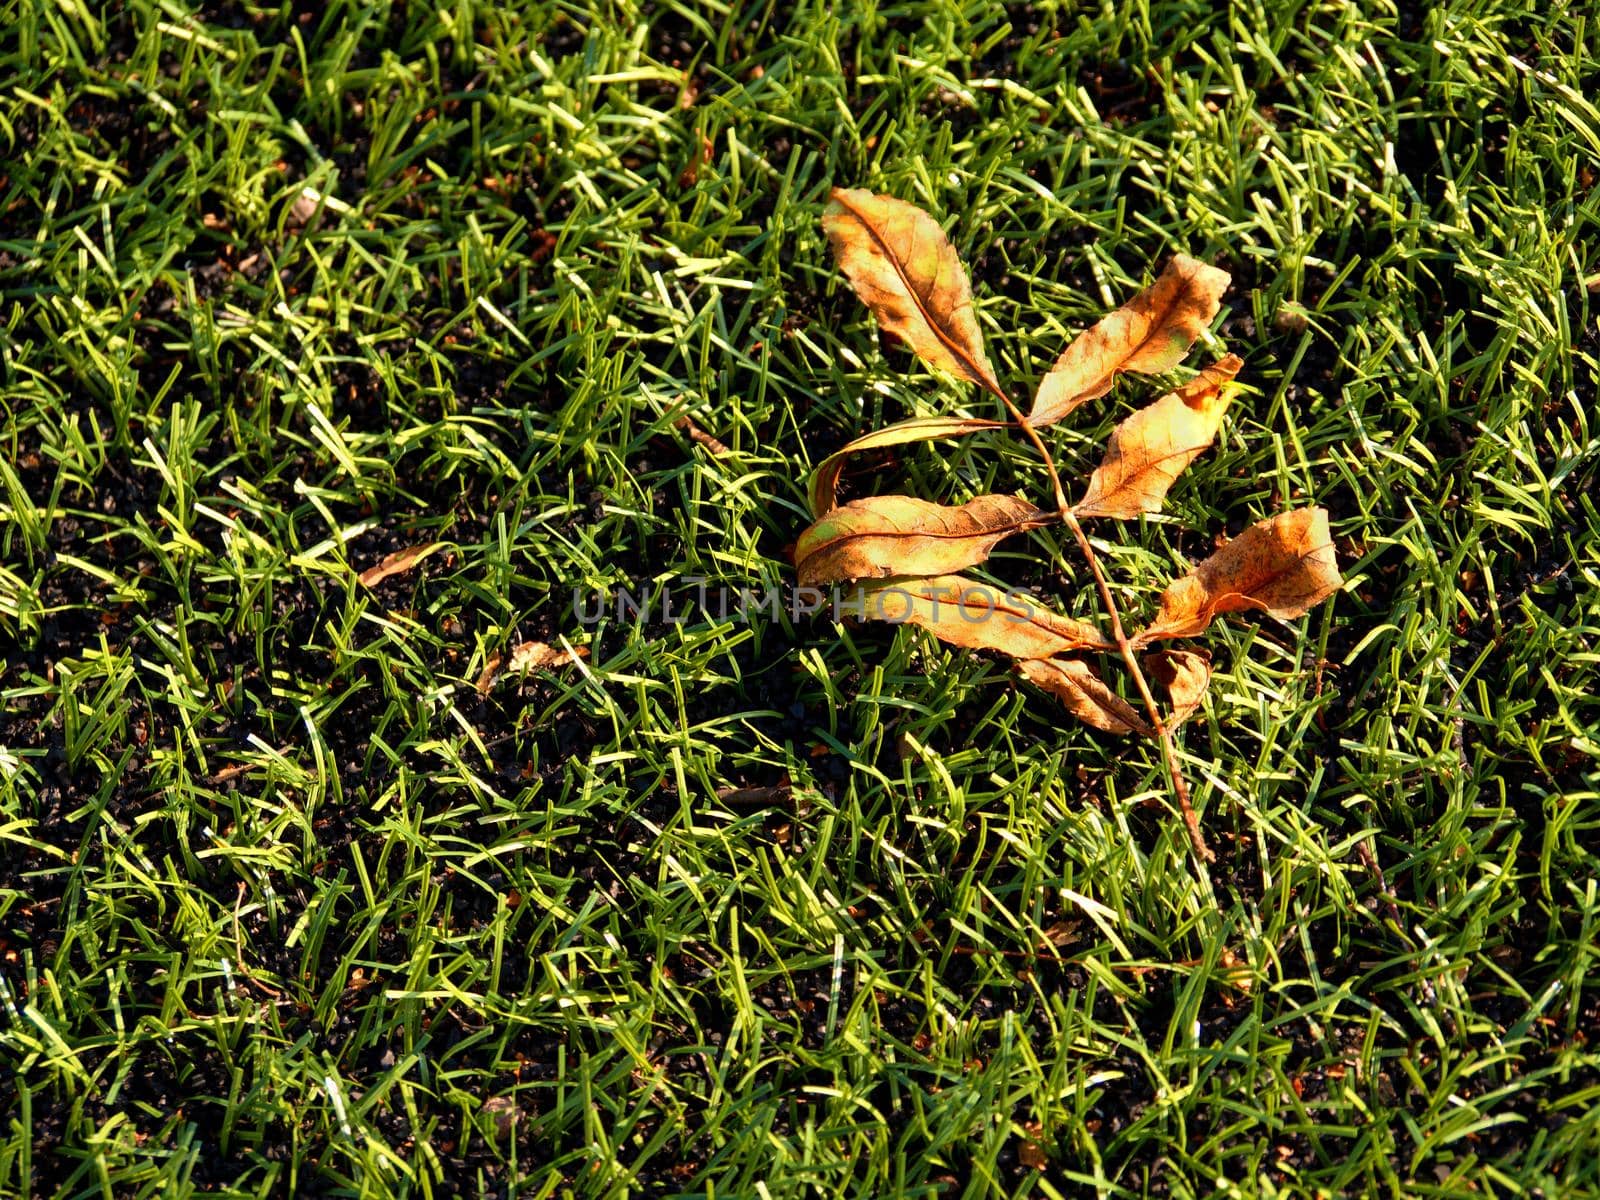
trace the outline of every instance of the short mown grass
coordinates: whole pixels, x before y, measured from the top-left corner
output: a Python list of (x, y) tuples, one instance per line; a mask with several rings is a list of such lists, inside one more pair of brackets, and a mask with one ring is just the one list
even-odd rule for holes
[[(10, 3), (0, 9), (0, 1184), (7, 1196), (1600, 1195), (1600, 699), (1600, 431), (1594, 427), (1600, 335), (1600, 40), (1591, 16), (1524, 2), (989, 5), (450, 4)], [(1300, 622), (1231, 621), (1209, 638), (1218, 676), (1181, 742), (1216, 864), (1193, 861), (1155, 747), (1086, 731), (985, 657), (951, 652), (918, 631), (763, 613), (720, 618), (717, 596), (788, 588), (809, 468), (855, 433), (918, 413), (995, 414), (983, 397), (885, 345), (829, 260), (817, 218), (833, 184), (884, 190), (937, 213), (970, 266), (995, 366), (1024, 394), (1071, 335), (1131, 295), (1178, 249), (1229, 268), (1235, 281), (1211, 340), (1247, 361), (1225, 432), (1154, 519), (1093, 530), (1125, 610), (1136, 615), (1220, 537), (1295, 504), (1329, 508), (1348, 589)], [(860, 462), (846, 487), (956, 500), (1045, 483), (1023, 442), (968, 440)], [(1069, 540), (1045, 532), (1005, 545), (986, 569), (1084, 617), (1095, 601)], [(1051, 438), (1074, 477), (1147, 385), (1128, 383)], [(587, 648), (579, 664), (475, 690), (489, 659), (530, 638)], [(440, 542), (415, 570), (367, 589), (356, 577), (395, 550)]]

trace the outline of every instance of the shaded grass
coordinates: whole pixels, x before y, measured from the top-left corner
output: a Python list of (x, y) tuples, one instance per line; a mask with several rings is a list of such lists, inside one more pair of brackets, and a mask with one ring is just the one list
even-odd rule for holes
[[(0, 8), (0, 447), (0, 856), (2, 1188), (25, 1193), (1031, 1194), (1588, 1194), (1596, 1190), (1595, 933), (1597, 547), (1594, 275), (1600, 150), (1594, 31), (1583, 15), (1454, 0), (1442, 8), (1131, 4), (1110, 11), (908, 3), (870, 9), (360, 5)], [(991, 357), (1022, 392), (1068, 339), (1183, 248), (1235, 273), (1217, 341), (1245, 357), (1249, 392), (1156, 521), (1095, 531), (1132, 614), (1223, 535), (1294, 502), (1329, 506), (1350, 589), (1297, 626), (1234, 623), (1211, 639), (1219, 677), (1184, 746), (1218, 866), (1193, 872), (1154, 751), (1076, 729), (992, 663), (902, 631), (790, 619), (665, 621), (660, 597), (785, 585), (809, 467), (857, 431), (913, 414), (988, 408), (884, 346), (828, 261), (816, 217), (832, 183), (888, 190), (943, 215), (974, 276)], [(949, 499), (1044, 483), (1025, 448), (972, 442), (865, 464), (846, 484)], [(1079, 562), (1056, 534), (990, 563), (1080, 616), (1093, 611)], [(586, 665), (475, 694), (487, 658), (526, 637), (587, 643)], [(1055, 442), (1079, 468), (1141, 391), (1127, 384)], [(572, 603), (627, 587), (656, 601), (653, 620), (580, 622)], [(371, 592), (354, 578), (394, 549), (438, 539), (447, 549)], [(679, 406), (732, 450), (715, 458), (673, 424)]]

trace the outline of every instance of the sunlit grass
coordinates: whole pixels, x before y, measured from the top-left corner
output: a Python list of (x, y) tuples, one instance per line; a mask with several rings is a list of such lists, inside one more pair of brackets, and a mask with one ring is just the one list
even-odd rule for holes
[[(1039, 6), (557, 7), (42, 5), (0, 5), (0, 1124), (0, 1192), (29, 1195), (1582, 1195), (1597, 1191), (1596, 827), (1600, 825), (1600, 514), (1594, 506), (1600, 143), (1593, 22), (1531, 6)], [(1300, 623), (1231, 622), (1214, 635), (1215, 686), (1181, 740), (1217, 867), (1197, 874), (1154, 747), (1083, 730), (993, 662), (900, 630), (791, 618), (663, 620), (659, 603), (785, 586), (810, 468), (855, 433), (918, 413), (996, 415), (992, 402), (885, 345), (829, 260), (817, 218), (832, 184), (890, 191), (939, 215), (972, 272), (990, 357), (1024, 393), (1074, 332), (1133, 294), (1178, 249), (1234, 273), (1213, 341), (1246, 360), (1224, 433), (1174, 488), (1164, 517), (1094, 531), (1133, 616), (1223, 535), (1295, 504), (1327, 506), (1349, 588)], [(915, 446), (846, 474), (846, 487), (954, 499), (1046, 485), (1025, 444)], [(1004, 546), (987, 568), (1078, 616), (1095, 609), (1080, 561), (1058, 530)], [(1066, 473), (1090, 468), (1106, 433), (1150, 389), (1128, 384), (1051, 435)], [(586, 646), (583, 663), (476, 693), (484, 665), (522, 640)], [(574, 608), (624, 589), (651, 600), (652, 620), (581, 621)], [(367, 590), (356, 577), (396, 549), (442, 541), (415, 571)], [(685, 413), (730, 450), (716, 456), (677, 423)]]

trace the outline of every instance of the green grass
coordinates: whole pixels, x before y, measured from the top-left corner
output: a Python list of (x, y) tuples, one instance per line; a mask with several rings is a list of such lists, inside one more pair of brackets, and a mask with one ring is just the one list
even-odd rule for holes
[[(5, 1195), (1600, 1196), (1600, 872), (1599, 298), (1583, 282), (1600, 270), (1600, 34), (1582, 7), (1448, 0), (1441, 6), (1152, 3), (1006, 10), (939, 0), (878, 6), (393, 5), (10, 2), (0, 8), (0, 1183)], [(1195, 868), (1154, 747), (1086, 731), (983, 657), (949, 651), (918, 631), (797, 619), (579, 622), (573, 592), (782, 586), (810, 467), (855, 433), (908, 416), (994, 406), (885, 346), (832, 265), (817, 221), (831, 184), (890, 192), (939, 214), (970, 266), (995, 366), (1023, 394), (1073, 333), (1131, 295), (1177, 249), (1234, 272), (1215, 342), (1245, 357), (1248, 389), (1158, 519), (1094, 530), (1125, 610), (1137, 615), (1218, 537), (1297, 503), (1329, 507), (1348, 590), (1298, 623), (1230, 621), (1209, 639), (1218, 677), (1181, 741), (1217, 865)], [(998, 488), (1046, 494), (1026, 445), (968, 439), (865, 464), (849, 485), (953, 501)], [(987, 567), (1080, 616), (1095, 611), (1082, 562), (1058, 531), (1008, 543)], [(474, 692), (487, 659), (528, 638), (587, 644), (585, 663)], [(1126, 384), (1051, 438), (1074, 477), (1146, 387)], [(355, 577), (394, 549), (444, 542), (416, 571), (367, 590)], [(716, 457), (674, 424), (679, 406), (731, 450)]]

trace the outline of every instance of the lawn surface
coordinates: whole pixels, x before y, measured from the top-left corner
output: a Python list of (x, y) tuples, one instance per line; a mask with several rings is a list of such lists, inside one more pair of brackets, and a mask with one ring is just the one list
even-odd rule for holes
[[(11, 1), (0, 21), (0, 1193), (72, 1196), (313, 1195), (1579, 1196), (1600, 1194), (1600, 510), (1600, 292), (1600, 29), (1543, 3), (1124, 5), (662, 5), (227, 3)], [(659, 602), (786, 586), (810, 468), (856, 433), (915, 414), (997, 415), (991, 401), (884, 343), (830, 261), (818, 220), (830, 185), (889, 191), (937, 214), (969, 265), (995, 367), (1024, 394), (1072, 334), (1129, 297), (1180, 249), (1234, 274), (1208, 349), (1241, 354), (1249, 387), (1159, 518), (1094, 528), (1124, 609), (1136, 615), (1220, 538), (1295, 504), (1328, 507), (1348, 589), (1301, 621), (1231, 620), (1208, 639), (1218, 678), (1181, 743), (1216, 864), (1196, 867), (1154, 746), (1087, 731), (984, 655), (949, 651), (918, 630), (775, 616), (666, 620)], [(857, 459), (845, 493), (897, 490), (951, 502), (996, 489), (1048, 494), (1027, 445), (1001, 436)], [(1007, 542), (986, 569), (1078, 616), (1096, 611), (1082, 560), (1058, 529)], [(1127, 383), (1049, 437), (1074, 479), (1149, 385)], [(530, 638), (588, 648), (582, 663), (474, 688), (489, 659)], [(623, 586), (655, 602), (643, 619), (580, 616)], [(356, 578), (395, 550), (443, 545), (372, 588)]]

